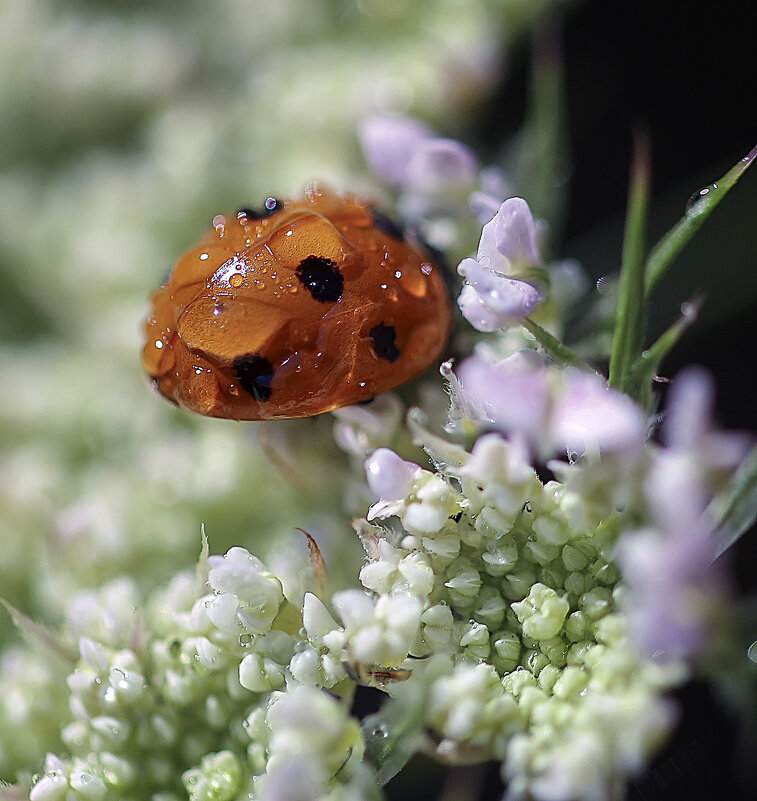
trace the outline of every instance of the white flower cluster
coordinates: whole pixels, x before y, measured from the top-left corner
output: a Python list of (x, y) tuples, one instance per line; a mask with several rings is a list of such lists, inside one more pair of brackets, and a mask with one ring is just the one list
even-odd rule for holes
[[(357, 527), (369, 558), (360, 570), (361, 587), (327, 593), (316, 569), (284, 582), (246, 549), (234, 546), (223, 556), (201, 557), (197, 577), (184, 573), (142, 605), (136, 584), (121, 580), (76, 598), (68, 609), (67, 632), (78, 639), (78, 661), (67, 679), (72, 720), (61, 730), (67, 757), (48, 756), (47, 771), (31, 788), (31, 801), (138, 797), (166, 786), (166, 764), (183, 764), (182, 783), (192, 801), (301, 797), (339, 799), (378, 798), (375, 732), (390, 740), (399, 713), (402, 732), (413, 732), (426, 751), (447, 762), (500, 759), (510, 799), (577, 801), (606, 798), (638, 771), (675, 718), (661, 695), (685, 675), (684, 657), (700, 645), (710, 619), (702, 604), (687, 605), (705, 585), (713, 605), (718, 588), (708, 569), (713, 550), (682, 545), (655, 475), (668, 479), (700, 523), (719, 476), (743, 454), (744, 441), (709, 430), (706, 383), (696, 375), (684, 379), (672, 397), (662, 445), (644, 444), (644, 426), (593, 377), (555, 380), (539, 367), (546, 403), (536, 412), (561, 434), (541, 444), (556, 451), (558, 443), (583, 444), (583, 458), (548, 463), (564, 480), (542, 481), (530, 465), (530, 439), (488, 432), (433, 472), (383, 447), (366, 459), (367, 484), (377, 500)], [(377, 686), (393, 697), (367, 731), (349, 713), (357, 684)], [(626, 511), (595, 489), (618, 478), (617, 464), (630, 461), (627, 494), (642, 500)], [(668, 562), (642, 570), (650, 536)], [(607, 400), (606, 410), (593, 418), (585, 412), (587, 393)], [(672, 582), (671, 559), (690, 565)], [(476, 409), (475, 396), (452, 404)], [(628, 577), (624, 584), (615, 561), (617, 553)], [(650, 528), (635, 532), (639, 520), (648, 520)], [(645, 602), (628, 604), (640, 592)], [(592, 486), (590, 497), (576, 490)]]
[[(362, 763), (363, 746), (359, 724), (349, 717), (349, 701), (326, 695), (319, 687), (332, 686), (347, 676), (340, 661), (331, 659), (332, 678), (323, 670), (315, 675), (307, 663), (308, 640), (297, 636), (304, 626), (310, 626), (312, 643), (318, 647), (318, 599), (307, 594), (303, 610), (285, 599), (280, 581), (246, 550), (235, 546), (225, 555), (201, 560), (200, 570), (207, 573), (206, 582), (188, 574), (179, 574), (166, 590), (153, 595), (140, 613), (139, 593), (133, 583), (120, 581), (76, 598), (69, 609), (69, 630), (79, 634), (78, 658), (67, 680), (72, 719), (60, 732), (68, 757), (48, 756), (45, 772), (30, 789), (31, 801), (70, 801), (74, 799), (139, 798), (159, 793), (161, 798), (179, 798), (160, 793), (176, 779), (166, 773), (175, 765), (188, 765), (181, 778), (191, 801), (230, 801), (241, 797), (273, 799), (297, 785), (308, 798), (316, 798), (336, 787), (342, 788), (333, 798), (362, 798), (378, 791), (370, 769)], [(333, 625), (332, 640), (344, 634), (324, 612)], [(312, 681), (297, 683), (297, 672)], [(383, 626), (392, 635), (389, 620)]]
[[(501, 758), (514, 795), (529, 792), (537, 798), (582, 798), (586, 783), (569, 788), (567, 775), (583, 776), (606, 795), (621, 774), (635, 770), (669, 723), (669, 715), (656, 705), (659, 693), (678, 674), (654, 669), (635, 654), (626, 631), (626, 619), (618, 612), (616, 592), (619, 577), (610, 554), (620, 527), (619, 520), (599, 518), (596, 508), (556, 482), (541, 483), (519, 449), (495, 433), (478, 439), (468, 459), (453, 473), (433, 475), (387, 451), (376, 452), (365, 465), (372, 487), (389, 492), (372, 510), (373, 518), (399, 515), (405, 532), (399, 548), (380, 538), (373, 558), (360, 573), (364, 585), (380, 594), (379, 602), (412, 592), (421, 604), (419, 639), (407, 656), (433, 655), (430, 665), (405, 661), (415, 673), (408, 681), (429, 682), (426, 724), (437, 734), (436, 751), (447, 758), (473, 752), (481, 758)], [(421, 502), (436, 510), (437, 527), (420, 533), (404, 524), (408, 509)], [(563, 735), (566, 725), (593, 746), (592, 774), (581, 770), (584, 752)], [(417, 498), (419, 489), (437, 481), (448, 489)], [(596, 716), (611, 691), (617, 712)]]

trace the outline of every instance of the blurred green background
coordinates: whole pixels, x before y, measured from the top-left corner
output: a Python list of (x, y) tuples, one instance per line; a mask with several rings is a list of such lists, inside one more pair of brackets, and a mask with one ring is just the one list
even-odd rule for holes
[[(110, 2), (79, 0), (11, 0), (0, 5), (0, 489), (1, 530), (0, 594), (28, 614), (57, 623), (73, 593), (127, 573), (150, 589), (196, 559), (204, 522), (214, 553), (243, 542), (262, 554), (300, 525), (317, 535), (339, 583), (340, 567), (353, 576), (361, 550), (349, 531), (345, 461), (331, 443), (331, 418), (298, 422), (266, 434), (282, 454), (296, 441), (296, 454), (278, 468), (260, 454), (256, 426), (197, 418), (167, 405), (151, 391), (140, 366), (141, 330), (149, 294), (184, 249), (196, 242), (216, 213), (259, 203), (265, 196), (298, 194), (316, 178), (341, 189), (381, 191), (367, 173), (356, 141), (356, 124), (367, 113), (392, 110), (420, 115), (449, 135), (462, 131), (499, 87), (509, 45), (525, 35), (539, 7), (527, 2), (437, 0), (410, 4), (396, 0), (333, 0)], [(10, 620), (2, 615), (0, 644), (11, 636)]]

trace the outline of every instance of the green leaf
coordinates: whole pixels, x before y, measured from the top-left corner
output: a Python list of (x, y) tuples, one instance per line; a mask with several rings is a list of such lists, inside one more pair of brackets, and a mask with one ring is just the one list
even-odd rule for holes
[(731, 489), (722, 505), (715, 529), (716, 551), (719, 556), (735, 543), (744, 532), (748, 530), (757, 519), (757, 446), (755, 446), (737, 470), (731, 482)]
[(634, 382), (631, 367), (641, 353), (644, 335), (645, 315), (644, 274), (644, 259), (650, 178), (649, 149), (645, 139), (637, 137), (634, 151), (625, 228), (618, 301), (609, 370), (609, 384), (636, 399), (642, 394), (642, 388)]
[(649, 348), (644, 351), (631, 366), (629, 370), (629, 383), (640, 388), (638, 399), (644, 408), (650, 408), (652, 403), (652, 383), (664, 358), (677, 343), (685, 332), (697, 319), (701, 306), (701, 302), (698, 298), (681, 305), (681, 315)]
[(528, 317), (521, 319), (521, 324), (525, 329), (531, 333), (539, 344), (551, 358), (560, 363), (575, 365), (591, 372), (596, 372), (591, 366), (584, 361), (573, 351), (554, 337), (551, 333)]
[(648, 296), (678, 256), (711, 213), (757, 157), (757, 145), (719, 180), (695, 193), (690, 200), (683, 217), (662, 238), (651, 251), (646, 265), (645, 286)]

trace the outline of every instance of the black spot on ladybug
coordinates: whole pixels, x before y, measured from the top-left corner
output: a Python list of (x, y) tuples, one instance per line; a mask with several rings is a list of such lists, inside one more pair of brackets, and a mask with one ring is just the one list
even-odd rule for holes
[(254, 209), (246, 207), (242, 208), (237, 211), (237, 219), (245, 218), (248, 220), (256, 220), (265, 218), (271, 216), (283, 208), (283, 204), (277, 198), (269, 197), (265, 201), (261, 209)]
[(302, 260), (296, 270), (297, 277), (315, 300), (325, 303), (329, 302), (334, 303), (341, 300), (343, 291), (343, 277), (335, 263), (327, 258), (311, 255)]
[(272, 395), (271, 382), (273, 375), (273, 366), (267, 359), (256, 353), (242, 355), (236, 358), (233, 363), (234, 373), (243, 389), (253, 396), (257, 402), (267, 402)]
[(395, 327), (391, 325), (386, 325), (382, 324), (376, 326), (371, 330), (369, 335), (373, 346), (374, 351), (378, 357), (393, 363), (398, 359), (401, 354), (395, 343), (396, 334)]
[(373, 219), (373, 223), (375, 227), (387, 235), (402, 242), (405, 238), (405, 233), (403, 227), (397, 222), (391, 218), (372, 208)]

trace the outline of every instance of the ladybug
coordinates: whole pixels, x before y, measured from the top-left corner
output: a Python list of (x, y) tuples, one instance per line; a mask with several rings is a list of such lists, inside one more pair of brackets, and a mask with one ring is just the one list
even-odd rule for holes
[(442, 271), (422, 246), (360, 196), (339, 195), (314, 185), (307, 189), (304, 199), (287, 201), (268, 198), (261, 209), (242, 209), (230, 217), (218, 215), (213, 221), (213, 230), (180, 258), (167, 282), (152, 295), (142, 360), (158, 391), (181, 407), (204, 415), (242, 420), (257, 420), (308, 417), (367, 400), (410, 379), (439, 358), (451, 331), (452, 312)]

